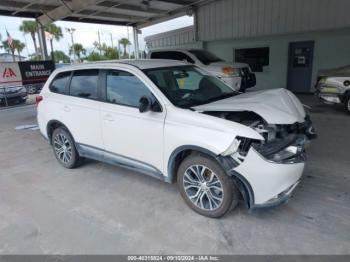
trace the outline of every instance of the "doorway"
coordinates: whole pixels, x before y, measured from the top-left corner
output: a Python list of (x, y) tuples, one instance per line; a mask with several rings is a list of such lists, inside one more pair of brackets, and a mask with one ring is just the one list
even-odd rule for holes
[(293, 92), (300, 93), (308, 93), (311, 91), (312, 73), (313, 60), (314, 46), (314, 41), (307, 41), (303, 42), (291, 42), (289, 45), (288, 73), (287, 80), (287, 88)]

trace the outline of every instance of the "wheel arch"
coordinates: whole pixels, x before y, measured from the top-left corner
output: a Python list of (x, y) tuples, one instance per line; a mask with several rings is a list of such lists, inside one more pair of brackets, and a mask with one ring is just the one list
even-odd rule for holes
[(242, 175), (237, 172), (232, 170), (235, 166), (235, 161), (231, 157), (227, 156), (227, 157), (215, 154), (215, 153), (207, 149), (198, 146), (190, 145), (184, 145), (175, 149), (170, 155), (167, 167), (167, 173), (166, 182), (173, 183), (176, 179), (177, 171), (181, 162), (189, 155), (193, 153), (197, 153), (207, 155), (211, 157), (218, 162), (221, 167), (225, 170), (226, 174), (234, 179), (239, 190), (242, 196), (245, 206), (250, 209), (254, 204), (254, 193), (250, 184)]
[(73, 139), (75, 142), (74, 138), (69, 130), (66, 125), (61, 122), (62, 121), (56, 120), (50, 120), (47, 124), (46, 130), (49, 142), (51, 145), (52, 135), (54, 131), (54, 130), (60, 127), (61, 127), (65, 128), (70, 135)]

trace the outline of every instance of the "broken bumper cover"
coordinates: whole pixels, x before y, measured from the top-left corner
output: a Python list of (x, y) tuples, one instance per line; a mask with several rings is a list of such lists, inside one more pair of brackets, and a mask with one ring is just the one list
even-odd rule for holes
[(252, 210), (255, 209), (264, 208), (268, 208), (278, 206), (288, 202), (294, 190), (298, 185), (300, 182), (300, 180), (295, 183), (296, 184), (291, 185), (288, 189), (282, 192), (275, 197), (266, 202), (261, 204), (257, 204), (253, 205), (250, 209)]
[(236, 176), (238, 175), (244, 186), (245, 191), (244, 194), (245, 201), (249, 209), (277, 206), (288, 201), (293, 191), (299, 183), (305, 166), (305, 153), (303, 152), (297, 155), (294, 159), (296, 161), (282, 162), (277, 162), (269, 160), (264, 157), (255, 149), (251, 147), (243, 163), (231, 170), (231, 175)]

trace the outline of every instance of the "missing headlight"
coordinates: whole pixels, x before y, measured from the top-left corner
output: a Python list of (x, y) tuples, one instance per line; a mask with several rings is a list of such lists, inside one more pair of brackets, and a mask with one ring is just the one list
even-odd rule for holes
[(268, 160), (279, 163), (288, 163), (305, 162), (305, 146), (308, 140), (305, 135), (290, 135), (286, 138), (282, 139), (276, 139), (270, 142), (258, 145), (259, 144), (255, 144), (254, 147), (262, 156)]

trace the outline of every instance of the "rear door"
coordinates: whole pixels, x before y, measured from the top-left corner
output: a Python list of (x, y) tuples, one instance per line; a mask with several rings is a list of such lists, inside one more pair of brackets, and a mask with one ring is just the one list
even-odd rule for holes
[(62, 105), (60, 109), (63, 113), (65, 122), (67, 125), (75, 140), (75, 142), (79, 144), (92, 146), (96, 148), (103, 149), (103, 143), (101, 131), (100, 108), (101, 104), (100, 100), (99, 77), (99, 69), (85, 69), (83, 70), (77, 70), (72, 72), (69, 88), (68, 92), (70, 96), (64, 96), (61, 101), (63, 101)]

